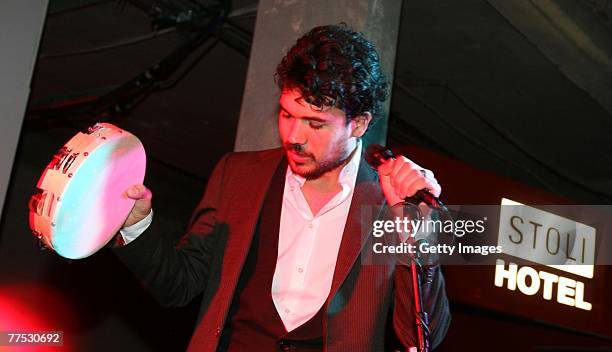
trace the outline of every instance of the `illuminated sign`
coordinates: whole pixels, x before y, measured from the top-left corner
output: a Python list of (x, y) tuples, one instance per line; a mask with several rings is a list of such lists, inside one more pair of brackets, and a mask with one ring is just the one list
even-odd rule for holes
[[(587, 278), (593, 278), (595, 255), (595, 228), (563, 217), (504, 198), (502, 198), (498, 239), (498, 244), (502, 247), (503, 253)], [(526, 295), (535, 295), (540, 292), (544, 299), (551, 300), (554, 295), (559, 303), (586, 310), (591, 310), (591, 303), (584, 301), (585, 283), (544, 271), (538, 271), (528, 266), (519, 267), (513, 263), (506, 265), (503, 260), (497, 259), (494, 284), (499, 287), (505, 287), (514, 291), (518, 287), (519, 291)]]
[(504, 281), (509, 290), (514, 290), (518, 287), (519, 291), (526, 295), (534, 295), (541, 291), (544, 299), (551, 300), (553, 296), (553, 292), (556, 291), (556, 301), (559, 303), (590, 311), (592, 307), (591, 303), (584, 301), (584, 296), (585, 286), (583, 282), (578, 281), (568, 278), (543, 271), (538, 271), (528, 266), (524, 266), (519, 269), (517, 264), (511, 263), (506, 267), (503, 260), (498, 259), (496, 264), (495, 279), (495, 285), (499, 287), (504, 287)]

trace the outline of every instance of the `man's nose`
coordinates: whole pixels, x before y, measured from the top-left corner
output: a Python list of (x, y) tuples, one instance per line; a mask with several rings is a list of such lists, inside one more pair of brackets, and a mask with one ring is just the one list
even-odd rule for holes
[(295, 119), (291, 127), (291, 128), (288, 140), (291, 144), (305, 144), (306, 140), (305, 128), (306, 126), (301, 120)]

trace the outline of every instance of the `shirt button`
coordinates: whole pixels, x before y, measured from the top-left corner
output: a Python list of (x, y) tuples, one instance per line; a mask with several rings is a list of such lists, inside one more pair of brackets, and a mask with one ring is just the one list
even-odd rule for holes
[(290, 190), (293, 191), (294, 191), (294, 186), (290, 186)]
[(286, 308), (284, 311), (286, 313), (290, 313), (290, 310)]
[(311, 230), (313, 228), (313, 224), (311, 223), (309, 223), (308, 226)]
[(298, 272), (301, 273), (303, 273), (303, 268), (298, 268)]

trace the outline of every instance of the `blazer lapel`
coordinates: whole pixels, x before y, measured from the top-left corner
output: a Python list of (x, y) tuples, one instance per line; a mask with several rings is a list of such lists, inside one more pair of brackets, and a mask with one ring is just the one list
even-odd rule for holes
[[(261, 208), (264, 199), (273, 175), (284, 155), (282, 151), (268, 154), (252, 165), (246, 165), (242, 171), (245, 177), (254, 176), (247, 182), (236, 182), (231, 203), (234, 208), (230, 213), (235, 215), (227, 221), (233, 226), (232, 232), (239, 235), (229, 239), (226, 248), (231, 248), (224, 258), (223, 272), (221, 286), (226, 286), (227, 292), (232, 291), (250, 246)], [(380, 212), (384, 204), (385, 198), (380, 189), (377, 173), (371, 169), (362, 156), (360, 163), (352, 200), (343, 234), (333, 278), (330, 293), (327, 300), (326, 307), (337, 292), (355, 263), (359, 255), (367, 237), (371, 232), (371, 223), (362, 223), (364, 219), (376, 217)], [(363, 216), (362, 210), (371, 211), (371, 216)], [(251, 172), (255, 169), (266, 170), (263, 172)], [(248, 201), (243, 198), (248, 195)]]
[[(231, 167), (232, 177), (226, 186), (229, 193), (228, 199), (223, 201), (226, 216), (223, 220), (226, 226), (231, 227), (231, 236), (228, 236), (224, 248), (223, 262), (217, 288), (207, 307), (201, 321), (199, 321), (189, 346), (188, 351), (202, 350), (213, 351), (219, 342), (219, 336), (223, 328), (242, 268), (246, 259), (252, 240), (264, 199), (273, 176), (284, 154), (281, 149), (260, 152), (248, 162), (232, 162)], [(231, 207), (231, 211), (227, 211), (227, 207)], [(229, 163), (226, 168), (230, 169)], [(238, 158), (244, 156), (234, 156)]]
[[(362, 156), (360, 163), (354, 191), (339, 251), (331, 287), (330, 294), (327, 300), (326, 308), (337, 292), (355, 263), (364, 244), (367, 237), (371, 231), (372, 224), (362, 221), (372, 219), (381, 211), (385, 199), (380, 188), (377, 174), (368, 164)], [(371, 216), (364, 216), (363, 211), (372, 211)]]
[[(233, 291), (250, 248), (265, 196), (269, 188), (272, 177), (282, 160), (284, 153), (279, 149), (265, 153), (251, 163), (240, 165), (236, 173), (243, 176), (231, 185), (232, 195), (229, 205), (232, 209), (228, 214), (226, 221), (231, 227), (232, 236), (229, 237), (225, 248), (221, 278), (221, 292), (230, 293), (229, 297), (233, 296)], [(253, 170), (262, 170), (257, 173)]]

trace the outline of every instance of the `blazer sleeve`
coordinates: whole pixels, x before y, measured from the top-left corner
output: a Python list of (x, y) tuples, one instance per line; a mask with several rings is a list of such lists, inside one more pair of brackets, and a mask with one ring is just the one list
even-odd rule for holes
[(187, 234), (183, 236), (176, 247), (164, 240), (158, 232), (148, 230), (127, 245), (113, 248), (114, 252), (119, 258), (143, 283), (159, 303), (165, 306), (183, 306), (187, 304), (197, 295), (203, 291), (211, 271), (211, 261), (220, 237), (224, 234), (218, 220), (218, 215), (222, 200), (224, 182), (229, 154), (227, 154), (217, 164), (211, 175), (203, 197), (192, 216)]

